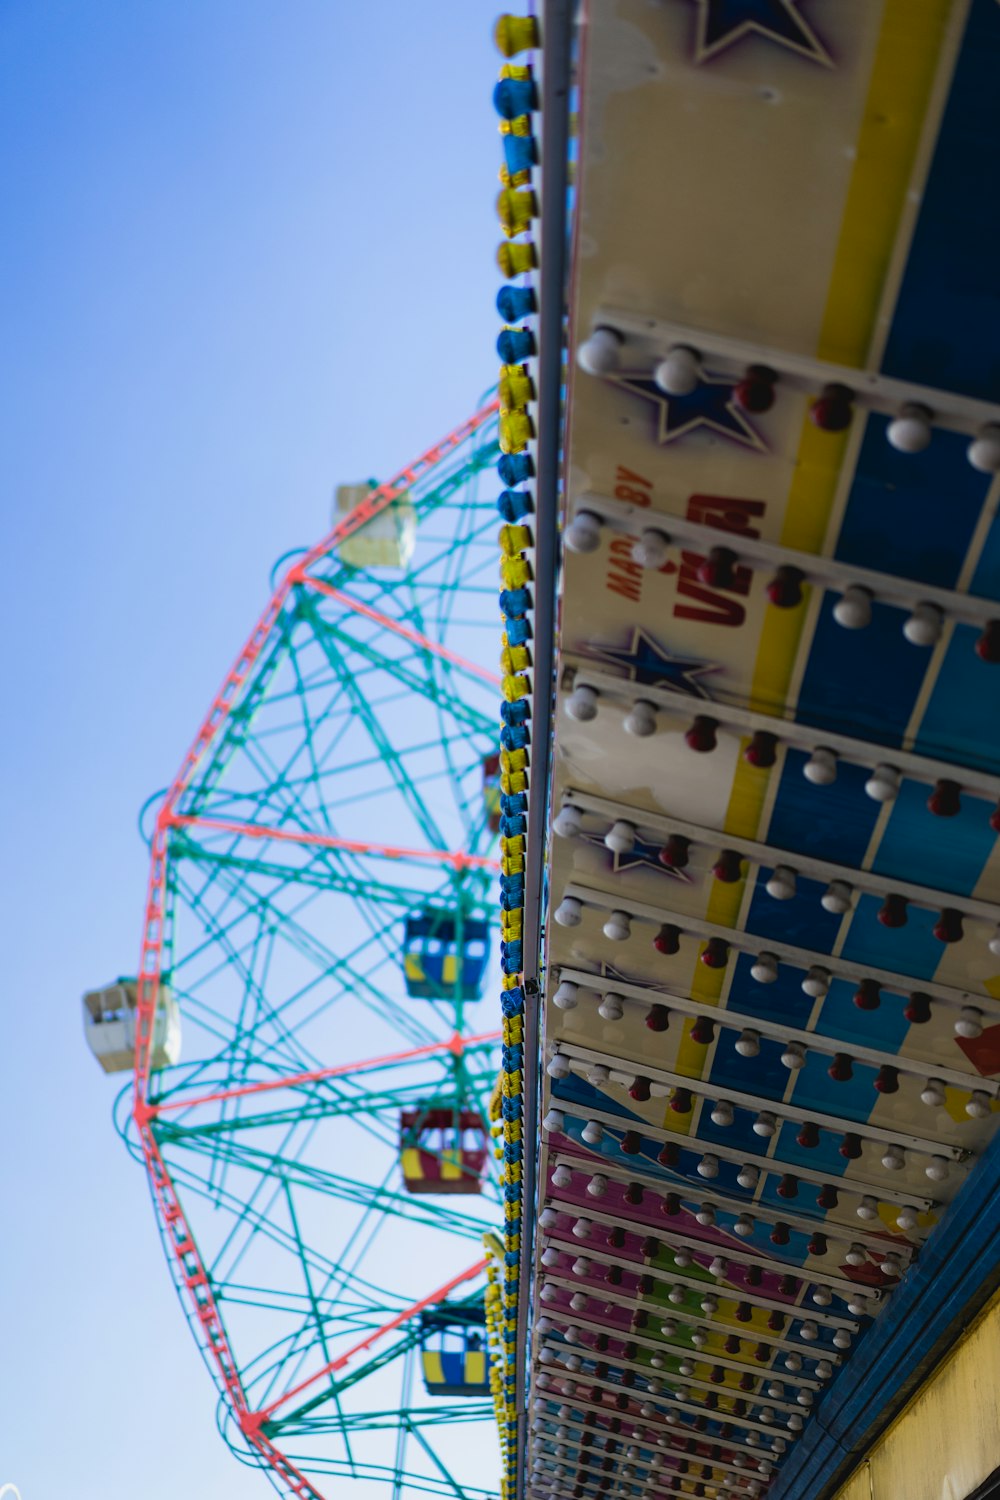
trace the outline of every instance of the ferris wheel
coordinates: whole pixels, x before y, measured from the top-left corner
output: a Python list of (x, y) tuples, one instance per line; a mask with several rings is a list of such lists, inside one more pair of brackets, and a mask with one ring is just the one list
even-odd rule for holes
[(496, 748), (496, 511), (485, 475), (498, 457), (495, 401), (387, 483), (340, 487), (333, 530), (317, 546), (283, 560), (274, 593), (223, 685), (172, 786), (146, 808), (151, 860), (140, 973), (83, 997), (88, 1040), (106, 1070), (134, 1070), (116, 1110), (120, 1131), (148, 1174), (163, 1245), (187, 1318), (219, 1393), (218, 1426), (239, 1458), (264, 1467), (280, 1493), (322, 1497), (348, 1477), (358, 1494), (487, 1496), (495, 1491), (490, 1387), (489, 1244), (504, 1211), (491, 1126), (500, 1047), (489, 1005), (478, 1006), (492, 972), (500, 769)]

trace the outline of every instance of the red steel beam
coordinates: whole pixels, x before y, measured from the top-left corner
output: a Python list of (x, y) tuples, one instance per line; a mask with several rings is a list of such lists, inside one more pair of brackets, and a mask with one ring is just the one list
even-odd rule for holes
[[(250, 1412), (220, 1311), (171, 1178), (151, 1129), (152, 1110), (148, 1102), (150, 1062), (163, 953), (168, 834), (175, 811), (201, 760), (227, 720), (256, 660), (260, 655), (290, 591), (296, 569), (290, 568), (278, 585), (231, 668), (191, 744), (162, 804), (153, 832), (137, 984), (136, 1045), (133, 1079), (133, 1110), (157, 1213), (201, 1335), (196, 1338), (208, 1363), (214, 1367), (244, 1434), (265, 1460), (285, 1491), (301, 1500), (323, 1500), (323, 1495), (259, 1429), (257, 1414)], [(355, 532), (480, 427), (499, 409), (495, 399), (385, 484), (373, 490), (363, 503), (345, 516), (301, 561), (299, 568), (310, 567), (342, 539)]]
[(502, 1032), (495, 1031), (464, 1038), (457, 1032), (448, 1040), (352, 1063), (322, 1068), (225, 1090), (206, 1093), (192, 1098), (184, 1097), (147, 1105), (150, 1115), (158, 1115), (173, 1110), (193, 1108), (204, 1104), (294, 1087), (417, 1059), (443, 1052), (450, 1052), (456, 1057), (461, 1056), (466, 1049), (495, 1042), (501, 1039)]
[(433, 1292), (411, 1305), (358, 1343), (275, 1400), (268, 1406), (251, 1415), (260, 1424), (270, 1418), (276, 1410), (301, 1393), (318, 1380), (345, 1367), (354, 1356), (366, 1350), (383, 1337), (411, 1319), (424, 1309), (441, 1301), (456, 1287), (482, 1273), (486, 1268), (487, 1260), (483, 1258)]
[(500, 862), (485, 856), (470, 855), (460, 851), (432, 849), (417, 849), (373, 842), (351, 840), (314, 832), (268, 828), (262, 825), (227, 819), (174, 813), (168, 818), (171, 827), (202, 827), (216, 831), (258, 839), (273, 840), (395, 859), (409, 858), (447, 864), (459, 871), (469, 869), (500, 870)]
[(502, 680), (499, 676), (434, 642), (420, 632), (402, 624), (323, 581), (307, 576), (302, 564), (294, 571), (294, 581), (307, 584), (328, 597), (344, 605), (363, 617), (376, 623), (381, 627), (493, 686), (500, 686)]

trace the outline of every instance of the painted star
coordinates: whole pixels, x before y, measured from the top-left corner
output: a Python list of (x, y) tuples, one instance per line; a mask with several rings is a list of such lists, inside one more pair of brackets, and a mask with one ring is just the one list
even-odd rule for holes
[(675, 656), (664, 650), (640, 627), (633, 627), (631, 643), (627, 646), (592, 646), (588, 654), (625, 668), (628, 678), (639, 685), (654, 686), (666, 686), (689, 696), (710, 699), (710, 694), (700, 679), (704, 676), (719, 670), (718, 665)]
[(666, 395), (649, 375), (625, 372), (607, 376), (610, 382), (658, 404), (657, 442), (663, 446), (702, 428), (718, 433), (741, 446), (760, 452), (768, 451), (766, 445), (733, 399), (734, 383), (730, 377), (702, 376), (696, 388), (688, 395), (680, 397)]
[(645, 843), (637, 837), (633, 849), (627, 852), (614, 851), (608, 850), (601, 835), (583, 835), (584, 841), (599, 847), (604, 853), (611, 855), (611, 871), (614, 875), (636, 867), (648, 867), (667, 877), (690, 884), (690, 877), (683, 871), (665, 866), (658, 858), (663, 843)]
[(694, 61), (701, 64), (752, 34), (757, 34), (826, 67), (833, 67), (833, 62), (825, 47), (797, 8), (801, 0), (697, 0), (699, 7)]

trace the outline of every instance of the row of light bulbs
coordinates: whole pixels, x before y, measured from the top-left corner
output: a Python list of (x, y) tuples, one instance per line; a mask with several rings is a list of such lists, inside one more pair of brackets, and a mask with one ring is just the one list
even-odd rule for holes
[[(785, 1394), (784, 1384), (772, 1376), (764, 1376), (748, 1370), (749, 1382), (741, 1378), (740, 1391), (751, 1392), (759, 1398), (762, 1392), (768, 1401), (784, 1400)], [(793, 1409), (786, 1413), (786, 1429), (795, 1434), (803, 1428), (803, 1415)], [(689, 1387), (673, 1385), (670, 1389), (675, 1401), (681, 1404), (693, 1402), (693, 1392)], [(584, 1344), (583, 1334), (571, 1325), (559, 1330), (566, 1341)], [(755, 1403), (740, 1396), (734, 1402), (739, 1408), (733, 1415), (745, 1416)], [(771, 1424), (777, 1421), (773, 1408), (763, 1405), (759, 1412), (759, 1420)], [(655, 1353), (650, 1357), (650, 1365), (655, 1369), (664, 1369), (666, 1362), (665, 1354)], [(541, 1334), (550, 1331), (553, 1325), (548, 1317), (544, 1315), (536, 1321), (536, 1328)], [(668, 1407), (665, 1419), (668, 1423), (682, 1424), (682, 1414)], [(541, 1371), (546, 1378), (540, 1389), (551, 1389), (553, 1372)], [(702, 1403), (711, 1411), (718, 1411), (717, 1396), (715, 1401), (707, 1400)], [(706, 1399), (714, 1396), (715, 1392), (705, 1392)], [(720, 1413), (720, 1418), (725, 1421), (725, 1413)], [(569, 1369), (568, 1359), (563, 1362)], [(710, 1357), (703, 1362), (710, 1363)], [(761, 1381), (761, 1389), (756, 1388)]]
[[(746, 1419), (757, 1402), (752, 1399), (748, 1401), (745, 1395), (732, 1395), (732, 1411), (720, 1410), (718, 1392), (704, 1390), (702, 1404), (709, 1412), (718, 1412), (718, 1420), (725, 1423), (727, 1418)], [(793, 1407), (783, 1411), (786, 1429), (794, 1434), (802, 1430), (804, 1416)], [(690, 1402), (694, 1404), (692, 1390), (685, 1386), (673, 1385), (671, 1389), (674, 1400), (681, 1406)], [(684, 1420), (686, 1414), (668, 1406), (666, 1420), (668, 1424), (691, 1428)], [(757, 1421), (767, 1421), (767, 1425), (776, 1425), (778, 1418), (773, 1408), (763, 1404), (759, 1409)], [(664, 1369), (667, 1361), (662, 1353), (653, 1353), (650, 1357), (650, 1365), (655, 1369)], [(552, 1389), (555, 1372), (541, 1371), (544, 1381), (540, 1386), (541, 1390)], [(544, 1314), (536, 1324), (539, 1332), (551, 1330), (551, 1320)], [(708, 1419), (701, 1413), (696, 1413), (695, 1430), (704, 1431)], [(605, 1335), (595, 1339), (595, 1350), (599, 1344), (610, 1345), (609, 1336)], [(769, 1378), (750, 1372), (755, 1387), (760, 1380)], [(564, 1339), (572, 1329), (558, 1330)], [(586, 1348), (583, 1337), (579, 1335), (576, 1341)], [(767, 1395), (763, 1387), (767, 1402), (779, 1398)], [(628, 1357), (629, 1350), (626, 1343), (623, 1357)], [(740, 1390), (745, 1391), (749, 1388), (741, 1383)], [(639, 1437), (641, 1433), (637, 1431), (632, 1435)], [(585, 1423), (590, 1414), (584, 1416)], [(754, 1392), (759, 1398), (761, 1392)], [(567, 1419), (560, 1415), (560, 1420)]]
[[(865, 794), (878, 803), (892, 802), (900, 793), (903, 771), (889, 763), (877, 762), (864, 783)], [(813, 785), (824, 787), (836, 783), (840, 758), (837, 751), (820, 745), (812, 749), (802, 768), (804, 777)], [(961, 810), (962, 783), (950, 778), (937, 778), (927, 802), (928, 810), (938, 817), (955, 817)], [(639, 697), (633, 702), (623, 720), (624, 731), (636, 738), (653, 736), (657, 731), (659, 707), (656, 703)], [(696, 715), (684, 734), (685, 744), (696, 753), (709, 753), (717, 748), (719, 732), (726, 726), (710, 715)], [(579, 683), (564, 699), (567, 713), (579, 722), (590, 722), (598, 716), (601, 693), (589, 683)], [(743, 754), (747, 763), (767, 769), (776, 764), (780, 737), (768, 731), (757, 730), (750, 737)], [(988, 820), (994, 832), (1000, 833), (1000, 805), (1000, 801)]]
[[(766, 1140), (777, 1135), (783, 1123), (799, 1123), (786, 1120), (777, 1110), (763, 1109), (757, 1113), (752, 1126), (753, 1133)], [(671, 1095), (669, 1108), (679, 1114), (689, 1115), (697, 1099), (707, 1097), (685, 1086), (662, 1090)], [(879, 1147), (881, 1167), (890, 1172), (905, 1170), (908, 1154), (902, 1145), (890, 1143)], [(843, 1134), (839, 1152), (847, 1161), (859, 1161), (865, 1156), (865, 1139), (861, 1132), (847, 1129)], [(930, 1154), (924, 1169), (926, 1177), (935, 1182), (948, 1180), (949, 1160), (943, 1155)], [(805, 1148), (819, 1144), (820, 1125), (808, 1121), (800, 1124), (797, 1141)], [(548, 1075), (558, 1081), (570, 1075), (570, 1064), (565, 1056), (558, 1054), (545, 1066)], [(696, 1169), (701, 1178), (712, 1179), (718, 1176), (719, 1158), (707, 1150)], [(724, 1127), (733, 1120), (732, 1106), (724, 1099), (711, 1103), (712, 1119)], [(799, 1179), (792, 1173), (783, 1173), (778, 1189), (779, 1196), (789, 1199), (798, 1197)], [(761, 1172), (752, 1162), (741, 1167), (737, 1179), (742, 1187), (756, 1187)], [(603, 1139), (604, 1128), (601, 1122), (587, 1120), (583, 1137), (586, 1144), (595, 1145)], [(636, 1131), (626, 1131), (619, 1145), (626, 1155), (639, 1154), (641, 1137)], [(588, 1071), (588, 1080), (597, 1088), (608, 1082), (611, 1070), (598, 1063)], [(838, 1187), (834, 1184), (824, 1185), (819, 1206), (826, 1208), (836, 1206)], [(629, 1087), (630, 1096), (641, 1100), (649, 1097), (649, 1080), (639, 1078), (640, 1088)], [(915, 1227), (918, 1209), (901, 1209), (903, 1229)], [(559, 1130), (562, 1112), (554, 1105), (546, 1115), (552, 1129)], [(686, 1135), (675, 1149), (697, 1150), (701, 1143)], [(859, 1218), (876, 1218), (878, 1213), (868, 1206), (875, 1200), (863, 1200), (864, 1211), (859, 1207)], [(929, 1080), (926, 1089), (937, 1084), (938, 1080)], [(843, 1186), (851, 1187), (849, 1179)]]
[[(774, 1332), (783, 1333), (796, 1331), (805, 1343), (816, 1343), (820, 1336), (820, 1325), (808, 1317), (800, 1318), (797, 1325), (792, 1317), (792, 1309), (772, 1309), (768, 1326)], [(706, 1318), (714, 1319), (723, 1301), (735, 1303), (737, 1319), (742, 1322), (751, 1321), (753, 1305), (729, 1289), (724, 1289), (721, 1298), (712, 1291), (704, 1291), (699, 1299), (699, 1308)], [(605, 1304), (597, 1289), (589, 1288), (569, 1294), (568, 1304), (571, 1311), (578, 1314)], [(667, 1300), (682, 1309), (691, 1297), (692, 1288), (681, 1284), (669, 1286)], [(562, 1289), (550, 1282), (544, 1282), (539, 1293), (541, 1302), (555, 1302), (562, 1294)], [(833, 1343), (839, 1349), (849, 1348), (852, 1341), (849, 1329), (839, 1328), (834, 1331)], [(667, 1337), (675, 1336), (680, 1325), (672, 1318), (661, 1324), (660, 1331)], [(696, 1327), (691, 1337), (696, 1348), (704, 1348), (709, 1338), (702, 1329)], [(833, 1368), (825, 1363), (828, 1375)]]
[[(834, 1039), (816, 1034), (807, 1046), (799, 1041), (785, 1041), (780, 1061), (791, 1072), (805, 1067), (808, 1051), (820, 1052), (832, 1058), (827, 1070), (832, 1081), (845, 1083), (852, 1080), (855, 1060), (850, 1053), (838, 1050)], [(733, 1043), (735, 1051), (745, 1058), (759, 1056), (763, 1036), (752, 1027), (726, 1026), (726, 1012), (717, 1010), (714, 1014), (696, 1017), (689, 1033), (690, 1039), (703, 1046), (715, 1042), (717, 1026), (727, 1032), (738, 1031)], [(902, 1067), (897, 1063), (882, 1063), (876, 1071), (872, 1087), (880, 1094), (887, 1095), (899, 1092), (901, 1074), (921, 1078), (921, 1072), (907, 1061)], [(920, 1100), (925, 1105), (938, 1110), (947, 1104), (947, 1087), (960, 1088), (959, 1083), (930, 1076), (921, 1083)], [(965, 1112), (972, 1119), (984, 1119), (991, 1115), (995, 1095), (984, 1089), (970, 1087)], [(596, 1008), (600, 1018), (613, 1023), (623, 1019), (626, 999), (615, 991), (607, 991), (598, 1000)], [(580, 986), (573, 981), (562, 980), (554, 992), (553, 1003), (558, 1009), (571, 1010), (579, 1004)], [(657, 1033), (667, 1031), (672, 1012), (663, 1002), (654, 1002), (646, 1011), (645, 1022), (648, 1029)], [(971, 1015), (972, 1007), (965, 1007), (956, 1021), (956, 1035), (967, 1036), (971, 1028), (981, 1027), (981, 1012)], [(717, 1101), (712, 1110), (712, 1122), (725, 1127), (733, 1122), (733, 1106), (724, 1101)], [(598, 1063), (590, 1072), (591, 1081), (598, 1085), (607, 1081), (610, 1071)], [(776, 962), (774, 955), (762, 954), (757, 961)], [(799, 1141), (804, 1146), (816, 1145), (817, 1141), (812, 1138)], [(562, 1065), (557, 1064), (554, 1076), (560, 1076)]]
[[(590, 1358), (586, 1365), (580, 1357), (561, 1346), (557, 1349), (545, 1344), (539, 1352), (539, 1363), (559, 1368), (573, 1374), (583, 1370), (593, 1379), (606, 1379), (614, 1366), (605, 1360)], [(646, 1373), (640, 1386), (635, 1370), (617, 1370), (622, 1387), (638, 1396), (644, 1392), (657, 1397), (665, 1393), (677, 1401), (688, 1401), (693, 1393), (685, 1386), (678, 1387), (672, 1376), (661, 1379)], [(754, 1420), (747, 1417), (735, 1418), (726, 1412), (720, 1414), (720, 1419), (729, 1422), (739, 1430), (748, 1429), (742, 1440), (752, 1446), (758, 1446), (761, 1436), (753, 1422), (766, 1426), (775, 1425), (777, 1419), (774, 1407), (763, 1405)], [(694, 1379), (695, 1390), (709, 1396), (714, 1395), (711, 1386), (724, 1384), (725, 1370), (709, 1357), (698, 1362), (712, 1366), (709, 1381)], [(678, 1371), (684, 1381), (694, 1377), (698, 1364), (686, 1356), (679, 1362)], [(703, 1413), (697, 1413), (698, 1430), (705, 1430), (709, 1419)], [(785, 1441), (778, 1432), (764, 1436), (780, 1438), (782, 1446), (774, 1451), (784, 1451)], [(731, 1396), (733, 1387), (727, 1387), (721, 1394)], [(717, 1403), (713, 1403), (708, 1410), (718, 1411)], [(725, 1442), (730, 1435), (727, 1431), (720, 1439)]]
[[(693, 393), (706, 375), (699, 352), (687, 344), (675, 344), (651, 370), (653, 382), (668, 396), (682, 398)], [(885, 430), (889, 445), (906, 454), (916, 454), (926, 449), (933, 439), (933, 410), (922, 402), (903, 402)], [(855, 403), (864, 398), (842, 382), (829, 382), (810, 402), (809, 415), (819, 430), (834, 432), (844, 431), (853, 419)], [(624, 337), (617, 329), (601, 325), (577, 348), (577, 362), (584, 371), (597, 376), (613, 375), (621, 368)], [(774, 404), (776, 386), (780, 384), (780, 373), (765, 364), (750, 364), (734, 384), (733, 401), (747, 413), (761, 414)], [(986, 423), (974, 435), (967, 448), (967, 460), (977, 471), (990, 474), (1000, 471), (1000, 424)]]
[[(909, 905), (933, 910), (931, 903), (910, 896), (888, 893), (877, 915), (881, 924), (891, 929), (906, 926)], [(853, 885), (842, 877), (831, 880), (820, 897), (820, 904), (829, 914), (844, 915), (852, 910), (857, 894)], [(775, 901), (795, 900), (798, 890), (798, 871), (790, 864), (778, 864), (764, 883), (765, 892)], [(752, 856), (724, 847), (711, 865), (711, 874), (722, 883), (736, 883), (745, 878), (743, 866)], [(666, 838), (658, 856), (660, 863), (669, 870), (686, 869), (690, 860), (691, 838), (674, 834)], [(942, 943), (953, 943), (963, 938), (963, 918), (969, 914), (956, 907), (942, 907), (932, 934)], [(605, 833), (603, 842), (613, 853), (628, 853), (634, 849), (638, 834), (637, 826), (618, 818)], [(562, 837), (576, 837), (583, 831), (584, 813), (571, 803), (560, 809), (553, 822), (554, 831)], [(988, 943), (991, 953), (1000, 957), (1000, 928), (999, 924)], [(769, 983), (778, 978), (776, 965), (770, 973), (762, 966), (758, 982)]]
[[(796, 608), (803, 602), (805, 585), (827, 586), (827, 580), (818, 569), (813, 578), (800, 566), (778, 565), (765, 590), (771, 605), (780, 608)], [(904, 638), (917, 647), (931, 648), (942, 636), (946, 612), (935, 602), (917, 600), (903, 624)], [(872, 622), (876, 592), (865, 585), (846, 585), (832, 611), (835, 622), (845, 629), (864, 629)], [(562, 537), (569, 550), (580, 554), (592, 553), (599, 547), (606, 522), (596, 511), (579, 508), (567, 524)], [(715, 546), (697, 566), (698, 578), (710, 587), (727, 588), (738, 563), (753, 567), (753, 559), (743, 559), (729, 546)], [(643, 530), (632, 546), (632, 559), (648, 570), (659, 571), (668, 560), (673, 540), (666, 530), (651, 527)], [(975, 645), (976, 652), (986, 663), (1000, 662), (1000, 619), (986, 621)]]
[[(745, 1273), (743, 1288), (762, 1286), (765, 1269), (778, 1276), (778, 1270), (755, 1260), (737, 1261), (708, 1245), (699, 1247), (701, 1257), (699, 1261), (693, 1247), (684, 1243), (663, 1245), (656, 1235), (643, 1235), (639, 1248), (644, 1260), (635, 1262), (630, 1258), (613, 1262), (611, 1268), (619, 1277), (624, 1268), (640, 1275), (646, 1263), (655, 1259), (663, 1248), (669, 1249), (675, 1270), (682, 1272), (695, 1265), (704, 1270), (707, 1257), (707, 1269), (727, 1296), (738, 1297), (742, 1287), (731, 1285), (737, 1269)], [(835, 1292), (821, 1281), (811, 1281), (805, 1276), (783, 1271), (779, 1277), (779, 1290), (783, 1296), (798, 1298), (808, 1287), (811, 1301), (818, 1307), (832, 1306)], [(540, 1254), (540, 1263), (545, 1269), (554, 1270), (566, 1259), (571, 1259), (570, 1270), (574, 1276), (587, 1276), (604, 1265), (583, 1254), (577, 1254), (550, 1243)], [(871, 1311), (868, 1296), (856, 1288), (843, 1295), (849, 1310), (856, 1316), (865, 1316)], [(549, 1180), (557, 1188), (571, 1185), (565, 1178), (558, 1179), (558, 1167)]]
[[(720, 969), (727, 966), (733, 949), (750, 952), (753, 960), (751, 974), (758, 983), (771, 984), (779, 977), (782, 960), (770, 951), (742, 950), (739, 944), (719, 937), (703, 939), (694, 931), (692, 935), (704, 944), (698, 957), (707, 968)], [(633, 920), (645, 923), (649, 920), (616, 908), (609, 913), (602, 924), (602, 931), (609, 940), (623, 942), (631, 939)], [(801, 982), (801, 990), (812, 998), (820, 999), (827, 993), (836, 974), (825, 965), (810, 965)], [(955, 1035), (964, 1039), (977, 1039), (983, 1031), (983, 1012), (978, 1006), (962, 1005), (954, 1024)], [(660, 924), (652, 941), (655, 950), (668, 957), (679, 953), (683, 929), (676, 923)], [(874, 1010), (880, 1007), (883, 988), (880, 981), (870, 978), (859, 981), (853, 1002), (860, 1010)], [(555, 922), (566, 927), (576, 927), (583, 921), (584, 902), (574, 896), (565, 896), (554, 911)], [(904, 1015), (914, 1025), (930, 1020), (932, 999), (922, 991), (914, 991), (908, 997)], [(600, 1002), (599, 1011), (604, 1020), (619, 1021), (624, 1013), (624, 1000), (615, 991), (609, 991)], [(757, 1055), (752, 1037), (747, 1037), (737, 1049), (745, 1056)], [(571, 998), (572, 991), (562, 991), (563, 999)], [(798, 1055), (790, 1050), (789, 1057)]]

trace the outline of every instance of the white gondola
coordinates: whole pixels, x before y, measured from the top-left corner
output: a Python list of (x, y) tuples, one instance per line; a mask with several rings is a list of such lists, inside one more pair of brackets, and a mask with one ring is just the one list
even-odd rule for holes
[[(135, 979), (120, 978), (105, 987), (85, 993), (82, 999), (85, 1036), (90, 1049), (106, 1073), (128, 1071), (133, 1067), (136, 1031), (137, 987)], [(171, 1066), (179, 1060), (181, 1047), (181, 1026), (178, 1005), (169, 988), (161, 984), (157, 1004), (150, 1066), (155, 1070)]]
[[(357, 531), (339, 542), (338, 550), (341, 561), (355, 568), (389, 567), (403, 570), (408, 564), (415, 549), (417, 526), (416, 512), (408, 493), (404, 491), (384, 509)], [(371, 496), (373, 488), (368, 484), (339, 485), (335, 490), (333, 522), (337, 523)]]

